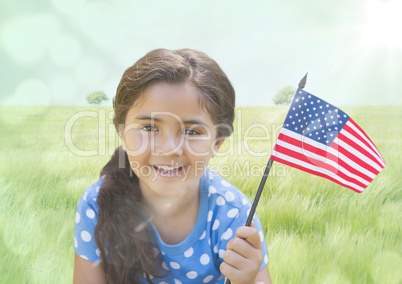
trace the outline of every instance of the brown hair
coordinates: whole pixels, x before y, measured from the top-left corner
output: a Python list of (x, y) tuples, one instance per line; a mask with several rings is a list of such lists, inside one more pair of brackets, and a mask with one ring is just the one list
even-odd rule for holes
[[(147, 222), (137, 177), (133, 174), (129, 165), (127, 154), (119, 146), (111, 159), (101, 171), (101, 175), (105, 176), (97, 200), (100, 209), (98, 223), (95, 230), (95, 239), (100, 251), (102, 269), (105, 275), (106, 283), (129, 283), (136, 280), (143, 272), (150, 283), (150, 275), (161, 277), (161, 258), (151, 226), (144, 226)], [(132, 106), (139, 101), (146, 88), (157, 82), (165, 82), (173, 84), (188, 82), (192, 83), (200, 92), (200, 105), (207, 110), (217, 128), (217, 138), (229, 137), (233, 128), (235, 100), (235, 92), (229, 80), (218, 64), (204, 53), (188, 49), (174, 50), (158, 49), (148, 53), (125, 71), (120, 82), (113, 102), (114, 112), (114, 122), (117, 132), (124, 125), (127, 113)]]

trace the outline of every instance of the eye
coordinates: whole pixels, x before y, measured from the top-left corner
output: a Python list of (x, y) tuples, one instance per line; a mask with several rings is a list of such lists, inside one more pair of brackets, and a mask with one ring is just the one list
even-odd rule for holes
[(188, 128), (184, 130), (183, 133), (183, 134), (191, 136), (198, 135), (200, 135), (200, 133), (196, 130), (192, 128)]
[(147, 132), (153, 132), (157, 131), (157, 128), (153, 125), (146, 125), (142, 127), (141, 130), (143, 130)]

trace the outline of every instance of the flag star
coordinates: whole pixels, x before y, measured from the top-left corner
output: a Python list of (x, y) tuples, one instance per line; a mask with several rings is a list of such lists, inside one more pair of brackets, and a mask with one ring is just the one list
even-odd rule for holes
[(324, 110), (323, 112), (321, 112), (322, 115), (326, 115), (325, 114)]
[(291, 108), (294, 110), (295, 110), (295, 107)]
[(303, 125), (300, 125), (301, 128), (303, 128)]
[(337, 118), (340, 118), (340, 115), (338, 113)]
[(304, 105), (306, 106), (307, 104), (305, 101)]
[(316, 113), (315, 115), (317, 118), (318, 114), (318, 113)]
[(333, 117), (335, 116), (330, 116), (331, 119), (335, 118)]
[(312, 116), (310, 113), (309, 115), (310, 119)]
[(299, 94), (302, 94), (302, 91), (299, 91)]
[(326, 122), (327, 118), (327, 117), (325, 117), (324, 119)]
[(306, 98), (303, 96), (302, 99), (303, 100)]
[(298, 113), (296, 113), (295, 116), (298, 116)]
[(320, 122), (320, 119), (317, 119), (317, 122)]
[(338, 109), (335, 109), (335, 112), (338, 112)]
[(289, 125), (290, 124), (286, 124), (287, 128)]
[(327, 109), (329, 106), (329, 104), (326, 104)]
[(317, 135), (320, 133), (318, 132), (314, 133)]
[(309, 112), (309, 108), (307, 108), (306, 111)]
[(309, 129), (311, 128), (307, 127), (307, 131), (311, 130)]
[(292, 116), (290, 114), (289, 118), (292, 119)]
[(331, 132), (330, 136), (333, 137), (333, 134)]
[(308, 95), (308, 98), (311, 98), (311, 95)]
[(293, 126), (295, 123), (293, 120), (292, 122)]
[(330, 111), (329, 109), (328, 113), (332, 113), (331, 109)]
[(313, 129), (316, 129), (316, 126), (314, 126)]
[(300, 101), (298, 100), (300, 99), (296, 99), (296, 102)]
[(322, 138), (319, 137), (316, 139), (320, 140)]
[(326, 126), (329, 126), (329, 123), (326, 123)]
[(313, 107), (314, 112), (316, 109), (316, 107)]
[(320, 131), (323, 133), (326, 131), (324, 130)]
[(303, 119), (306, 120), (306, 116), (304, 116)]
[(329, 142), (327, 139), (326, 141), (327, 145)]
[(346, 114), (342, 115), (346, 118), (347, 117)]
[(324, 125), (320, 124), (320, 128), (324, 127), (322, 126)]
[(300, 108), (301, 108), (301, 105), (297, 106)]
[(319, 103), (320, 101), (318, 98), (317, 102)]
[(336, 130), (338, 130), (338, 127), (333, 128)]
[(311, 100), (310, 104), (314, 104), (313, 100), (312, 102)]
[(327, 136), (325, 135), (322, 137), (327, 138)]
[(296, 130), (299, 128), (295, 127), (295, 131)]
[(318, 107), (321, 109), (322, 109), (322, 106)]
[(336, 124), (336, 122), (334, 120), (332, 124)]
[(305, 111), (301, 111), (301, 114), (305, 113), (303, 112)]
[(298, 122), (301, 122), (301, 119), (298, 119)]
[(331, 128), (329, 128), (328, 131), (331, 131)]
[(310, 138), (312, 135), (310, 132), (309, 134)]
[(342, 124), (342, 121), (340, 119), (339, 123)]

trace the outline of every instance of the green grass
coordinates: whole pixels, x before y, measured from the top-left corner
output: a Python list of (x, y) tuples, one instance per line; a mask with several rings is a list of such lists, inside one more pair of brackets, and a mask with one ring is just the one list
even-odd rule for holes
[[(257, 210), (264, 227), (270, 255), (270, 270), (274, 283), (402, 283), (402, 188), (402, 106), (365, 107), (343, 107), (368, 134), (380, 150), (387, 163), (386, 167), (364, 193), (357, 194), (322, 178), (316, 177), (277, 163), (273, 167)], [(111, 108), (81, 107), (2, 107), (0, 109), (0, 253), (0, 283), (71, 283), (73, 264), (73, 229), (76, 203), (85, 188), (96, 180), (101, 169), (118, 143), (110, 117)], [(223, 175), (252, 199), (258, 186), (261, 174), (286, 113), (287, 107), (244, 107), (237, 110), (236, 130), (230, 140), (226, 141), (221, 150), (227, 154), (212, 161), (211, 167), (221, 170)], [(71, 139), (66, 141), (65, 131)]]

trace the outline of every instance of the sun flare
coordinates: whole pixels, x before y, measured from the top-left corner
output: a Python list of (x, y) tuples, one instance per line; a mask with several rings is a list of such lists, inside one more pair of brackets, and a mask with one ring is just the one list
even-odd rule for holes
[(368, 46), (377, 47), (402, 48), (402, 1), (398, 0), (373, 0), (368, 2), (366, 8), (366, 16), (367, 20), (362, 28), (363, 32), (362, 37), (363, 44)]

